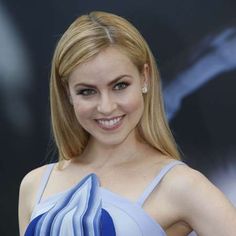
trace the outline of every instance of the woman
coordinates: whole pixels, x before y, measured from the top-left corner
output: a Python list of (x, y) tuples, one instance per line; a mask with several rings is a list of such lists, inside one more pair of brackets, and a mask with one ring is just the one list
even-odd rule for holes
[(59, 152), (59, 161), (39, 168), (30, 172), (23, 180), (20, 188), (19, 213), (20, 235), (28, 235), (117, 235), (121, 236), (158, 235), (187, 235), (193, 230), (203, 236), (229, 236), (236, 235), (236, 214), (235, 209), (222, 193), (201, 174), (179, 161), (180, 157), (164, 115), (161, 92), (160, 80), (154, 58), (147, 44), (140, 34), (131, 24), (121, 17), (103, 12), (93, 12), (79, 18), (69, 27), (60, 40), (55, 51), (52, 66), (50, 92), (52, 123), (55, 141)]

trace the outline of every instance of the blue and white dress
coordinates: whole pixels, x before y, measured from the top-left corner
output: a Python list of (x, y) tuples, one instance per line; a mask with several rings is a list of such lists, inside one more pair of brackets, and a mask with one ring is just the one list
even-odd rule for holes
[(94, 173), (90, 174), (81, 180), (79, 183), (68, 190), (52, 196), (42, 201), (41, 198), (48, 181), (51, 172), (55, 164), (49, 164), (43, 176), (37, 196), (37, 201), (31, 217), (31, 221), (26, 230), (25, 236), (167, 236), (162, 227), (151, 217), (146, 213), (142, 207), (145, 201), (157, 186), (168, 171), (175, 166), (184, 163), (179, 161), (173, 161), (163, 167), (159, 174), (154, 178), (136, 202), (133, 202), (100, 186), (98, 178)]

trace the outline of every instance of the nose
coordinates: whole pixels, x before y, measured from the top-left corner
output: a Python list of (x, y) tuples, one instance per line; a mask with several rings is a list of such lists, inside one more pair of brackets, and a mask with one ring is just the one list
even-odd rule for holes
[(98, 112), (99, 112), (105, 115), (109, 115), (113, 113), (113, 112), (117, 107), (117, 105), (113, 98), (107, 93), (103, 93), (103, 95), (102, 93), (97, 104), (97, 108)]

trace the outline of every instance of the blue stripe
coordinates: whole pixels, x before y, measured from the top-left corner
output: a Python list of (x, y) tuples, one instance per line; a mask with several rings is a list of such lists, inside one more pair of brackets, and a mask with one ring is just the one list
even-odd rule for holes
[(44, 214), (42, 214), (38, 216), (32, 220), (28, 226), (24, 235), (25, 236), (33, 236), (37, 225), (39, 221), (43, 215)]
[(61, 198), (58, 201), (53, 208), (50, 209), (45, 213), (36, 217), (36, 218), (31, 221), (26, 231), (25, 236), (56, 236), (60, 235), (81, 236), (81, 234), (84, 236), (116, 236), (115, 228), (111, 217), (108, 212), (102, 209), (102, 203), (101, 196), (99, 190), (99, 183), (96, 174), (90, 174), (81, 181)]
[(101, 236), (116, 236), (115, 228), (113, 222), (112, 218), (111, 217), (108, 212), (104, 209), (102, 209), (101, 220)]

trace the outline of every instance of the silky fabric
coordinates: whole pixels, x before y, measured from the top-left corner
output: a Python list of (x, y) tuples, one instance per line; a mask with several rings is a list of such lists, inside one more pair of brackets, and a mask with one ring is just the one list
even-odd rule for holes
[(128, 236), (132, 235), (139, 236), (167, 236), (162, 227), (150, 216), (144, 211), (142, 207), (144, 203), (163, 178), (173, 167), (184, 163), (180, 161), (173, 161), (163, 167), (157, 175), (146, 188), (136, 202), (133, 202), (100, 186), (98, 177), (93, 173), (86, 176), (76, 185), (64, 192), (59, 193), (49, 197), (42, 201), (41, 198), (48, 181), (51, 172), (55, 164), (49, 164), (42, 178), (38, 193), (35, 207), (32, 214), (30, 223), (26, 231), (25, 236), (108, 236)]

